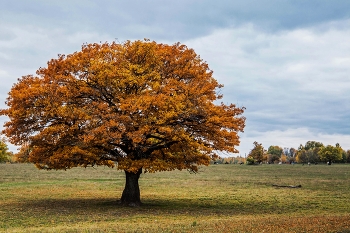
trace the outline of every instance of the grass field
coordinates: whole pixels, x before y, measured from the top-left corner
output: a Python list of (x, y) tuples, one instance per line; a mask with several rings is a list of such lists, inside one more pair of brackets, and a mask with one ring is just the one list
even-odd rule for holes
[[(149, 174), (142, 174), (140, 180), (141, 196), (144, 206), (137, 208), (123, 207), (116, 205), (124, 186), (124, 172), (105, 167), (89, 168), (76, 168), (65, 171), (51, 171), (37, 170), (32, 164), (0, 164), (0, 232), (350, 232), (350, 165), (315, 165), (311, 166), (293, 165), (262, 165), (258, 166), (236, 165), (213, 165), (201, 168), (198, 174), (191, 174), (186, 171), (178, 171)], [(301, 185), (301, 188), (276, 187), (272, 185)]]

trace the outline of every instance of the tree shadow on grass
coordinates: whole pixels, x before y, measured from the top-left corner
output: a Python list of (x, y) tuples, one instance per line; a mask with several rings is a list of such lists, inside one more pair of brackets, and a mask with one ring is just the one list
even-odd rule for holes
[(166, 200), (166, 199), (147, 198), (143, 200), (143, 205), (139, 207), (127, 207), (119, 205), (117, 199), (111, 198), (71, 198), (67, 199), (45, 199), (25, 200), (21, 202), (9, 204), (5, 209), (12, 209), (12, 213), (17, 210), (21, 210), (21, 215), (26, 215), (26, 213), (39, 216), (42, 215), (70, 215), (99, 216), (129, 217), (139, 215), (181, 215), (190, 213), (193, 215), (220, 215), (224, 216), (243, 215), (272, 214), (280, 214), (291, 213), (300, 211), (300, 206), (283, 206), (276, 204), (268, 204), (258, 201), (246, 203), (227, 203), (221, 200), (209, 199), (183, 199), (179, 198)]
[[(153, 197), (147, 197), (142, 200), (144, 204), (140, 207), (126, 207), (118, 204), (118, 198), (74, 198), (60, 199), (56, 198), (28, 199), (17, 202), (6, 204), (2, 208), (0, 214), (7, 220), (1, 223), (0, 220), (0, 229), (8, 229), (14, 227), (20, 228), (27, 227), (48, 226), (52, 227), (57, 226), (91, 223), (95, 224), (99, 222), (103, 224), (112, 223), (122, 223), (126, 224), (133, 223), (140, 221), (145, 221), (151, 224), (160, 219), (166, 219), (166, 221), (173, 219), (175, 222), (179, 219), (204, 219), (213, 217), (227, 219), (235, 218), (257, 216), (292, 216), (294, 212), (300, 215), (303, 211), (301, 206), (282, 206), (285, 204), (269, 204), (257, 201), (244, 203), (240, 202), (233, 203), (228, 201), (211, 198), (201, 198), (185, 199), (179, 198), (169, 199)], [(308, 212), (309, 213), (317, 213), (316, 209)]]

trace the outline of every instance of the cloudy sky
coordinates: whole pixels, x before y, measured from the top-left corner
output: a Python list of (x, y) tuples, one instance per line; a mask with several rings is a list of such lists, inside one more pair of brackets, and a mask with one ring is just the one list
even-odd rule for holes
[[(126, 1), (90, 0), (63, 0), (59, 1), (45, 0), (0, 0), (0, 108), (6, 108), (5, 101), (11, 87), (21, 75), (34, 74), (39, 67), (46, 66), (46, 62), (60, 54), (67, 54), (80, 50), (82, 43), (133, 40), (147, 38), (158, 42), (171, 44), (180, 42), (195, 50), (209, 65), (218, 81), (225, 86), (223, 91), (225, 104), (233, 103), (246, 108), (245, 117), (247, 118), (245, 131), (241, 136), (241, 144), (238, 148), (242, 156), (249, 153), (253, 146), (253, 142), (257, 141), (267, 148), (271, 145), (277, 145), (283, 147), (296, 147), (311, 140), (333, 145), (338, 142), (345, 150), (350, 148), (350, 0), (261, 0), (257, 1), (221, 0), (179, 0), (175, 1), (155, 0), (130, 0)], [(7, 117), (0, 117), (0, 130)]]

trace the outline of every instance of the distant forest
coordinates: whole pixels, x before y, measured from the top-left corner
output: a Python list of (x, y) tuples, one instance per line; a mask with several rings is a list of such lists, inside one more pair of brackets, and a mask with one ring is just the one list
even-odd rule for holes
[(270, 164), (279, 164), (277, 163), (288, 164), (298, 163), (305, 164), (311, 164), (326, 163), (330, 165), (333, 163), (350, 163), (350, 150), (344, 151), (338, 142), (335, 146), (329, 145), (325, 146), (323, 143), (314, 141), (309, 141), (304, 144), (306, 145), (300, 145), (297, 149), (293, 148), (283, 148), (279, 146), (272, 145), (265, 149), (262, 144), (255, 141), (253, 144), (253, 147), (247, 156), (242, 157), (242, 156), (223, 158), (218, 159), (213, 163), (240, 164), (259, 164), (263, 163)]

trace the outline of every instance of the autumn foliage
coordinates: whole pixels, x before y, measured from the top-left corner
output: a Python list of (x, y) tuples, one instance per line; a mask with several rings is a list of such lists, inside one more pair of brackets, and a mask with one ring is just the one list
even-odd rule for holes
[(252, 149), (248, 155), (248, 160), (249, 164), (261, 163), (263, 161), (264, 157), (264, 148), (260, 142), (259, 144), (256, 140), (253, 144), (254, 144), (254, 148)]
[(208, 66), (194, 51), (179, 43), (168, 45), (145, 40), (120, 43), (86, 44), (82, 46), (82, 50), (69, 55), (59, 55), (57, 59), (51, 59), (45, 68), (40, 68), (35, 76), (31, 75), (24, 76), (12, 87), (7, 100), (8, 109), (1, 110), (1, 115), (7, 115), (10, 120), (6, 123), (3, 132), (13, 144), (31, 148), (27, 159), (41, 169), (66, 169), (78, 166), (100, 165), (115, 166), (128, 172), (137, 174), (142, 169), (147, 172), (165, 171), (176, 169), (188, 169), (196, 171), (198, 165), (208, 165), (211, 159), (216, 158), (218, 151), (237, 152), (236, 147), (239, 143), (238, 133), (243, 131), (246, 119), (241, 115), (245, 109), (233, 105), (217, 104), (213, 103), (222, 97), (216, 93), (222, 86), (212, 77), (213, 73)]

